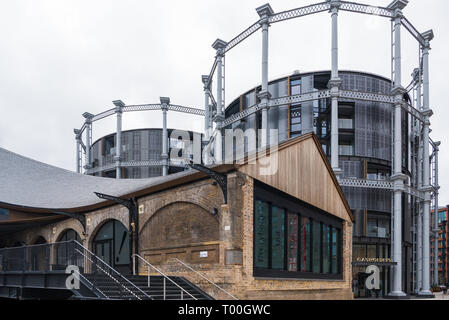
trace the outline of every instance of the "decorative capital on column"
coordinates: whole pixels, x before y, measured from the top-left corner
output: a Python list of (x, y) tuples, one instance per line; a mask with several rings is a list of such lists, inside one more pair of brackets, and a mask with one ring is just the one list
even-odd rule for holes
[(330, 79), (328, 83), (328, 87), (332, 89), (333, 88), (340, 88), (340, 87), (342, 83), (342, 82), (341, 78), (332, 78), (334, 79)]
[(219, 56), (223, 56), (224, 55), (224, 51), (228, 43), (227, 42), (220, 39), (217, 39), (212, 45), (213, 48), (217, 51), (217, 55)]
[(402, 17), (402, 13), (401, 10), (403, 10), (407, 5), (409, 1), (407, 0), (393, 0), (387, 7), (388, 9), (393, 10), (395, 11), (395, 15), (397, 18), (397, 14), (400, 13), (401, 18)]
[(330, 3), (330, 12), (333, 13), (337, 13), (339, 8), (341, 5), (341, 1), (339, 0), (328, 0), (326, 1)]
[(402, 173), (398, 173), (393, 175), (390, 177), (390, 180), (396, 183), (398, 181), (400, 181), (403, 185), (403, 182), (407, 181), (408, 177), (408, 176)]
[(125, 103), (120, 100), (117, 100), (113, 101), (113, 103), (116, 107), (116, 113), (122, 113), (122, 108), (125, 107)]
[[(396, 86), (391, 90), (392, 95), (399, 96), (401, 101), (403, 100), (403, 96), (406, 92), (407, 94), (407, 90), (401, 86)], [(400, 101), (396, 101), (397, 104)]]
[(435, 152), (439, 152), (440, 151), (439, 148), (440, 144), (441, 146), (441, 141), (438, 141), (434, 142), (434, 150)]
[(262, 100), (264, 99), (268, 99), (267, 100), (271, 98), (271, 94), (266, 90), (264, 91), (262, 91), (257, 94), (257, 97)]
[(272, 8), (269, 3), (268, 3), (256, 8), (256, 10), (259, 15), (261, 19), (259, 23), (261, 24), (259, 25), (268, 25), (269, 21), (268, 21), (270, 16), (274, 14), (274, 12)]
[(170, 104), (170, 98), (168, 97), (160, 97), (160, 101), (162, 106), (162, 110), (165, 111), (169, 110), (168, 109), (168, 105)]
[(429, 118), (433, 116), (434, 112), (433, 114), (433, 110), (429, 109), (422, 111), (423, 116), (425, 117), (427, 121), (425, 122), (428, 122)]
[(221, 128), (221, 124), (224, 120), (225, 119), (223, 115), (217, 114), (213, 117), (213, 121), (217, 123), (217, 127), (220, 128)]
[(81, 131), (78, 129), (74, 129), (74, 133), (76, 136), (76, 140), (80, 140), (82, 138), (80, 137)]
[(87, 123), (91, 123), (92, 120), (94, 116), (93, 114), (86, 112), (84, 114), (83, 112), (83, 117), (85, 118)]
[(420, 35), (425, 39), (426, 43), (424, 46), (425, 49), (430, 49), (430, 40), (431, 42), (434, 38), (434, 34), (433, 30), (429, 30), (425, 32)]
[(209, 79), (209, 75), (202, 75), (202, 82), (204, 85), (204, 90), (205, 90), (209, 89), (207, 85), (208, 85)]

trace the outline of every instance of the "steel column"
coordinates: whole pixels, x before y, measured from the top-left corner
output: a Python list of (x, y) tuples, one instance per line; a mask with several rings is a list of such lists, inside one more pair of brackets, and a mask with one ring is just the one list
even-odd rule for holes
[(401, 84), (401, 29), (402, 7), (397, 7), (395, 11), (394, 26), (394, 67), (394, 87), (391, 93), (395, 96), (394, 117), (394, 155), (393, 166), (394, 174), (391, 179), (394, 181), (393, 208), (393, 241), (392, 245), (393, 249), (393, 261), (397, 263), (393, 268), (393, 280), (390, 295), (397, 297), (402, 297), (406, 295), (403, 291), (402, 274), (402, 214), (403, 210), (402, 205), (402, 197), (404, 189), (404, 181), (408, 178), (402, 172), (402, 112), (403, 96), (405, 91)]
[(86, 130), (86, 134), (85, 139), (86, 137), (85, 164), (85, 169), (87, 170), (91, 168), (92, 167), (91, 160), (91, 143), (92, 139), (91, 135), (92, 129), (92, 121), (93, 115), (87, 112), (82, 115), (85, 119)]
[(206, 141), (210, 141), (211, 131), (210, 120), (211, 116), (210, 112), (209, 93), (209, 86), (208, 88), (209, 76), (207, 75), (203, 75), (202, 77), (202, 81), (204, 86), (205, 100), (205, 123), (204, 121), (205, 129), (205, 133), (204, 137)]
[(74, 129), (75, 136), (76, 140), (76, 171), (77, 173), (81, 173), (81, 151), (81, 139), (80, 134), (81, 134), (80, 130), (76, 129)]
[(434, 222), (434, 230), (435, 234), (434, 243), (434, 276), (433, 283), (439, 285), (439, 257), (438, 255), (439, 251), (438, 247), (439, 237), (439, 197), (439, 185), (438, 172), (439, 150), (440, 142), (435, 142), (434, 150), (435, 162), (434, 166), (435, 172), (435, 194), (434, 192), (435, 197)]
[(216, 163), (221, 163), (223, 158), (222, 151), (222, 145), (223, 143), (222, 138), (221, 125), (224, 119), (223, 91), (223, 73), (222, 75), (223, 67), (223, 62), (224, 54), (227, 43), (222, 40), (218, 39), (213, 43), (212, 47), (216, 50), (217, 54), (216, 56), (217, 60), (217, 108), (216, 115), (214, 121), (217, 123), (218, 131), (215, 137), (215, 149), (214, 156)]
[(168, 106), (170, 103), (170, 98), (166, 97), (161, 97), (160, 99), (161, 105), (161, 109), (163, 114), (162, 135), (162, 153), (161, 157), (163, 164), (163, 176), (167, 176), (168, 174), (168, 139), (167, 120), (167, 116)]
[(262, 135), (260, 141), (260, 145), (262, 148), (267, 147), (268, 143), (268, 111), (270, 95), (268, 91), (268, 39), (269, 17), (274, 13), (270, 5), (266, 4), (256, 9), (261, 19), (259, 22), (262, 28), (262, 80), (261, 91), (258, 95), (261, 102), (262, 108), (261, 112), (262, 116)]
[(332, 101), (331, 104), (331, 165), (335, 174), (339, 175), (342, 171), (339, 167), (339, 133), (338, 108), (339, 88), (341, 84), (341, 81), (339, 77), (338, 64), (338, 11), (341, 4), (338, 0), (331, 0), (331, 9), (330, 9), (332, 21), (332, 36), (331, 59), (332, 68), (331, 69), (331, 78), (329, 85), (331, 92)]
[(114, 159), (115, 159), (116, 165), (116, 179), (121, 179), (121, 154), (122, 144), (121, 146), (122, 138), (122, 108), (126, 105), (120, 100), (118, 100), (113, 102), (116, 107), (115, 111), (117, 119), (116, 130), (116, 155)]
[(423, 134), (423, 147), (424, 151), (423, 158), (423, 190), (425, 193), (425, 199), (423, 209), (423, 273), (422, 277), (423, 285), (419, 295), (432, 295), (430, 288), (431, 285), (430, 280), (430, 211), (431, 197), (430, 174), (430, 161), (429, 146), (430, 148), (429, 131), (430, 123), (429, 119), (431, 115), (430, 105), (429, 74), (429, 58), (430, 42), (433, 38), (433, 32), (425, 32), (423, 35), (426, 40), (426, 45), (422, 47), (423, 52), (422, 56), (423, 64), (423, 111), (425, 119)]

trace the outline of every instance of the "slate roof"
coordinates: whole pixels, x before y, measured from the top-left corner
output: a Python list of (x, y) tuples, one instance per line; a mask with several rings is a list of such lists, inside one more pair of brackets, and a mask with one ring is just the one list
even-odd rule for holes
[(192, 174), (191, 170), (168, 176), (146, 179), (115, 179), (90, 176), (77, 173), (50, 165), (25, 157), (2, 148), (0, 148), (0, 203), (22, 207), (45, 209), (69, 209), (85, 207), (105, 202), (97, 197), (93, 192), (98, 192), (119, 197), (136, 192), (143, 189), (187, 175)]

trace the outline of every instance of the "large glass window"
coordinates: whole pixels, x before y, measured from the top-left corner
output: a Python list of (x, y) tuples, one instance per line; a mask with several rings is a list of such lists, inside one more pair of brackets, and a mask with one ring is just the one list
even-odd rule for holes
[(301, 219), (301, 234), (300, 232), (301, 238), (301, 262), (300, 260), (301, 266), (301, 272), (311, 272), (311, 252), (310, 250), (311, 246), (310, 242), (311, 238), (311, 226), (309, 218), (304, 217), (302, 218)]
[(275, 206), (272, 206), (272, 221), (271, 232), (272, 236), (271, 247), (272, 259), (271, 264), (272, 269), (276, 269), (283, 270), (284, 268), (284, 248), (285, 250), (284, 241), (284, 219), (285, 213), (284, 209), (279, 208)]
[(339, 258), (340, 250), (339, 246), (340, 240), (339, 242), (340, 236), (340, 230), (335, 228), (332, 228), (332, 232), (331, 237), (332, 240), (331, 245), (331, 267), (332, 265), (331, 271), (334, 275), (340, 273), (340, 269), (339, 265), (340, 257)]
[(298, 238), (298, 214), (289, 213), (288, 216), (288, 271), (298, 271), (298, 243), (299, 245)]
[(330, 256), (330, 250), (331, 238), (330, 240), (331, 234), (331, 227), (326, 225), (323, 225), (323, 247), (322, 245), (323, 251), (323, 273), (330, 273), (330, 261), (331, 263)]
[(255, 220), (255, 229), (254, 233), (255, 239), (254, 261), (255, 267), (262, 268), (268, 268), (269, 264), (268, 262), (269, 250), (269, 236), (268, 238), (269, 223), (268, 219), (269, 215), (269, 207), (268, 203), (258, 200), (256, 201)]
[(321, 264), (322, 256), (321, 258), (322, 240), (322, 236), (321, 232), (322, 230), (320, 222), (316, 221), (313, 221), (313, 231), (312, 229), (313, 237), (313, 245), (312, 258), (313, 262), (312, 263), (313, 267), (312, 269), (313, 273), (320, 273), (321, 271)]
[(255, 191), (254, 216), (254, 270), (255, 276), (270, 277), (311, 278), (324, 278), (341, 279), (341, 239), (340, 235), (341, 223), (338, 218), (334, 218), (324, 214), (318, 209), (305, 204), (277, 190), (265, 189), (256, 186)]

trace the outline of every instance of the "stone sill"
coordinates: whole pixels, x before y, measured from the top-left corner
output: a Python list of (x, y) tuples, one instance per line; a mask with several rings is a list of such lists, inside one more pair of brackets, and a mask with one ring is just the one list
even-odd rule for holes
[(304, 281), (309, 282), (313, 281), (326, 282), (333, 282), (342, 283), (346, 282), (346, 280), (340, 279), (314, 279), (294, 278), (279, 278), (261, 277), (254, 277), (254, 280), (260, 280), (279, 281)]

